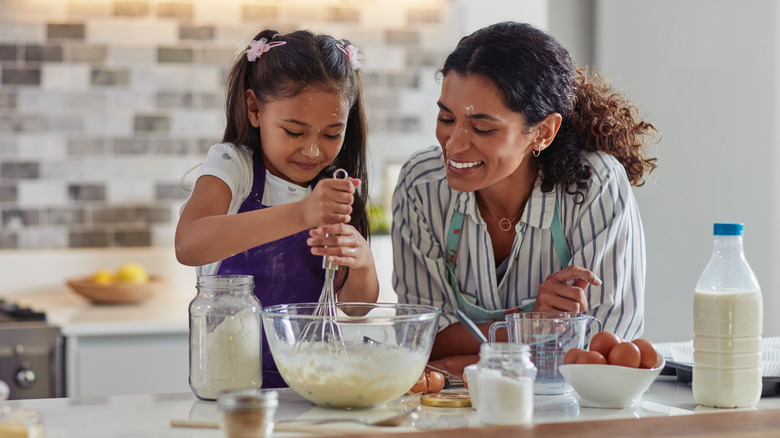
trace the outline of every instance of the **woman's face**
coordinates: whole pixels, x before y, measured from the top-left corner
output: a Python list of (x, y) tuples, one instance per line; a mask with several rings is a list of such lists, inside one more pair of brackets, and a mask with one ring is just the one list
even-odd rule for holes
[(536, 171), (535, 162), (528, 158), (532, 151), (532, 141), (536, 136), (533, 132), (529, 132), (522, 115), (512, 111), (505, 106), (497, 88), (492, 81), (481, 75), (462, 75), (452, 72), (444, 77), (440, 99), (437, 103), (440, 109), (437, 119), (436, 136), (443, 150), (448, 182), (453, 189), (464, 192), (476, 191), (502, 183), (512, 183), (514, 178), (521, 178), (524, 172)]
[(285, 180), (305, 187), (327, 166), (335, 159), (342, 147), (349, 110), (349, 103), (341, 93), (315, 89), (305, 91), (293, 97), (274, 100), (253, 106), (252, 101), (258, 102), (251, 91), (247, 93), (250, 120), (253, 126), (260, 129), (264, 162), (270, 173)]

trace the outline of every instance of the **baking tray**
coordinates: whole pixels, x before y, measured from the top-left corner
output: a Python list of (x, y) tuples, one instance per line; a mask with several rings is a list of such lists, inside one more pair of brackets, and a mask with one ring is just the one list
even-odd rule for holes
[[(692, 382), (692, 364), (686, 363), (682, 363), (671, 361), (667, 358), (666, 365), (661, 374), (666, 375), (676, 376), (679, 382), (688, 383)], [(764, 376), (762, 379), (763, 384), (761, 397), (772, 397), (780, 394), (780, 376)]]

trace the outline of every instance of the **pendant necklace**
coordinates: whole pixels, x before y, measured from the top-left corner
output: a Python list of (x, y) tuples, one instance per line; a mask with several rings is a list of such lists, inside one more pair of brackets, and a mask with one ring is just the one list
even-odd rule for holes
[(516, 219), (520, 216), (524, 209), (525, 208), (521, 208), (515, 216), (511, 219), (504, 217), (499, 219), (490, 209), (486, 202), (482, 199), (482, 203), (486, 208), (490, 214), (494, 219), (498, 221), (499, 228), (506, 233), (512, 229), (512, 225)]

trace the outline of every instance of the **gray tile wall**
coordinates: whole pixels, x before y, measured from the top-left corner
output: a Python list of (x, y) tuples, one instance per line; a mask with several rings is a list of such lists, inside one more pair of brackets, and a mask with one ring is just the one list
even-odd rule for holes
[(347, 38), (361, 48), (371, 140), (372, 194), (377, 198), (392, 187), (382, 187), (381, 173), (385, 164), (403, 161), (410, 152), (433, 143), (432, 131), (438, 87), (434, 82), (435, 71), (460, 37), (452, 18), (452, 0), (275, 0), (87, 1), (0, 0), (0, 248), (36, 249), (78, 247), (171, 246), (179, 208), (187, 196), (188, 172), (202, 160), (209, 146), (220, 139), (224, 125), (223, 86), (230, 62), (257, 30), (271, 27), (283, 32), (303, 28)]

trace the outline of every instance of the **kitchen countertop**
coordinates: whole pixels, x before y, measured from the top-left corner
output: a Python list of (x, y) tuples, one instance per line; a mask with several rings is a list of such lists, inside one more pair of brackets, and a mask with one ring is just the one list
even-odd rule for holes
[[(17, 304), (45, 312), (50, 323), (59, 326), (64, 336), (97, 336), (188, 333), (188, 305), (196, 293), (195, 268), (181, 265), (176, 261), (174, 248), (165, 247), (137, 248), (81, 249), (53, 250), (0, 250), (0, 266), (9, 273), (0, 284), (0, 297)], [(112, 271), (125, 262), (139, 262), (151, 274), (162, 276), (167, 281), (164, 291), (139, 304), (103, 305), (93, 304), (70, 290), (66, 284), (66, 279), (89, 276), (98, 269), (105, 268)], [(392, 268), (392, 250), (389, 236), (374, 236), (371, 242), (381, 287), (379, 301), (386, 302), (396, 302), (397, 298), (390, 285)]]
[(73, 292), (66, 286), (53, 286), (42, 291), (33, 292), (7, 297), (20, 305), (42, 310), (46, 313), (48, 322), (59, 327), (64, 336), (95, 336), (188, 333), (188, 306), (195, 294), (193, 273), (193, 291), (189, 294), (178, 293), (170, 290), (156, 294), (144, 302), (135, 304), (94, 304)]
[[(661, 376), (651, 387), (637, 406), (621, 409), (601, 409), (580, 407), (575, 396), (536, 396), (535, 401), (534, 426), (497, 427), (486, 429), (479, 424), (476, 412), (469, 408), (437, 408), (424, 406), (413, 426), (394, 428), (367, 427), (342, 423), (335, 427), (377, 435), (392, 431), (396, 435), (419, 437), (453, 437), (478, 435), (505, 436), (576, 436), (580, 438), (614, 436), (730, 437), (734, 436), (773, 437), (780, 435), (780, 396), (762, 398), (756, 408), (722, 410), (702, 407), (695, 404), (690, 386), (679, 382), (672, 376)], [(49, 438), (175, 437), (216, 438), (224, 436), (221, 431), (214, 429), (174, 428), (170, 426), (170, 420), (179, 419), (218, 421), (219, 413), (215, 403), (199, 401), (190, 393), (58, 399), (23, 400), (7, 402), (13, 408), (38, 410)], [(280, 406), (275, 420), (327, 418), (360, 418), (372, 420), (388, 417), (394, 413), (419, 404), (419, 396), (406, 395), (381, 408), (351, 411), (318, 408), (288, 389), (280, 390)], [(342, 435), (344, 431), (317, 425), (318, 434)], [(277, 432), (278, 437), (307, 435), (301, 433)]]
[[(0, 251), (0, 263), (9, 274), (0, 283), (0, 297), (10, 302), (45, 312), (49, 322), (59, 327), (65, 336), (124, 335), (159, 333), (186, 333), (188, 329), (188, 304), (195, 294), (195, 268), (183, 266), (176, 260), (173, 248), (163, 247), (133, 248)], [(105, 304), (93, 304), (83, 297), (70, 290), (66, 283), (66, 279), (90, 276), (98, 269), (116, 270), (124, 262), (136, 262), (145, 267), (149, 273), (163, 277), (166, 282), (163, 290), (142, 303), (113, 305)]]

